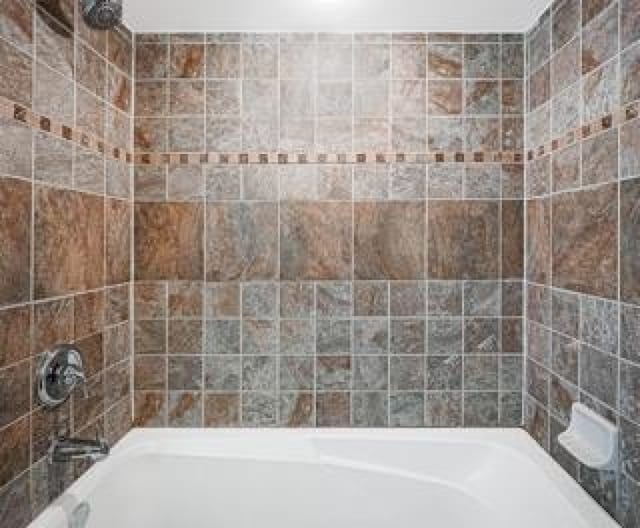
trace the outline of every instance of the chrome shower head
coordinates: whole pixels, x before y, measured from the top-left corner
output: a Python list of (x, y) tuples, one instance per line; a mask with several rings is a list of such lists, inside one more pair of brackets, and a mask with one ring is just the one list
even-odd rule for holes
[(91, 27), (95, 29), (105, 30), (113, 28), (120, 22), (122, 15), (122, 0), (81, 0), (82, 11), (85, 22)]

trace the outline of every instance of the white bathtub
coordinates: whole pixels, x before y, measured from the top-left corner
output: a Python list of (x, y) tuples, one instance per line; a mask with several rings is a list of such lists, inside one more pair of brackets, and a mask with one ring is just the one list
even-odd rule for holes
[(541, 528), (605, 528), (619, 526), (521, 430), (435, 430), (132, 430), (113, 450), (107, 460), (97, 464), (31, 524), (31, 528), (81, 528), (84, 523), (69, 520), (89, 511), (86, 528)]

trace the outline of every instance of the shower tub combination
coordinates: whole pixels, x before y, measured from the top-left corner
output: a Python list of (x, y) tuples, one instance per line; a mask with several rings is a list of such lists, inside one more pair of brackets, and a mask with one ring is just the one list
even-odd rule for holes
[(449, 528), (606, 528), (618, 526), (522, 429), (475, 430), (149, 430), (132, 430), (113, 450), (111, 455), (87, 472), (31, 524), (31, 528), (262, 528), (387, 528), (391, 526)]

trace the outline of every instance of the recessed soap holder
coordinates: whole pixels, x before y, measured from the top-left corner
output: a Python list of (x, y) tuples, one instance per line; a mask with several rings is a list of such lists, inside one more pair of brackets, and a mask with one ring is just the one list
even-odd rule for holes
[(573, 403), (570, 424), (567, 430), (558, 436), (558, 442), (580, 462), (591, 468), (602, 470), (612, 470), (616, 468), (617, 461), (618, 431), (617, 427), (581, 403)]

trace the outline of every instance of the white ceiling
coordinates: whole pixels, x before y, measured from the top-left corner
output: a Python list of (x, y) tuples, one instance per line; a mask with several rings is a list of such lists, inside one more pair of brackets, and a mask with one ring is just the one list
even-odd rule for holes
[(125, 22), (134, 32), (253, 31), (298, 31), (302, 32), (323, 31), (341, 32), (352, 31), (441, 31), (464, 32), (516, 32), (528, 29), (551, 0), (124, 0)]

